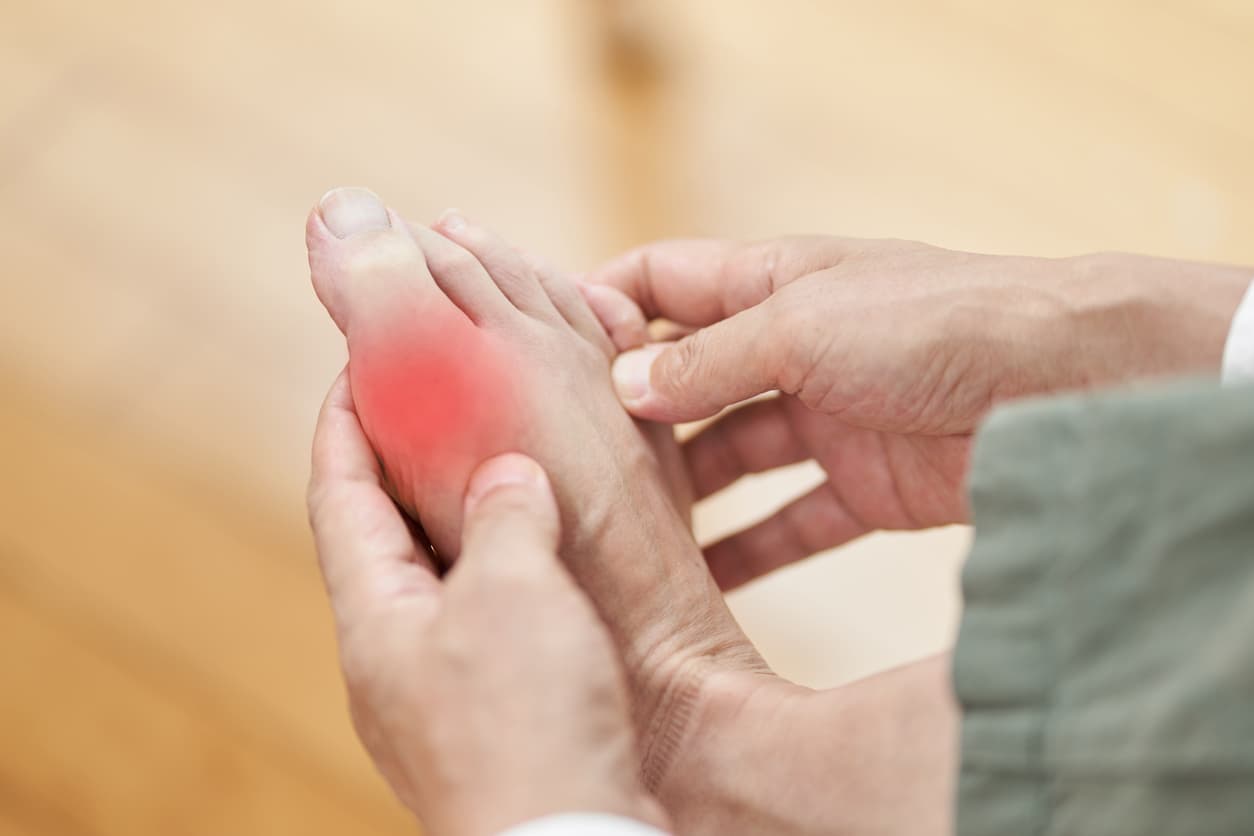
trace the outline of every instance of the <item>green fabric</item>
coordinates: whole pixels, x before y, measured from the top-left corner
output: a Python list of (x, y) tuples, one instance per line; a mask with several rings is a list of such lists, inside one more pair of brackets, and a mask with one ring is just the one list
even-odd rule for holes
[(954, 661), (955, 690), (963, 708), (962, 763), (958, 786), (958, 833), (964, 836), (1039, 834), (1189, 834), (1254, 834), (1254, 388), (1221, 389), (1212, 383), (1186, 382), (1150, 389), (1022, 403), (995, 412), (977, 438), (971, 480), (976, 538), (963, 577), (965, 611)]

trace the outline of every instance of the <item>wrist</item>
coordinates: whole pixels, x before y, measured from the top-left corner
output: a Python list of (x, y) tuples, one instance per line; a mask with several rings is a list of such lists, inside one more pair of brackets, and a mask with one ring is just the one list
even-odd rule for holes
[(1217, 373), (1221, 366), (1224, 345), (1238, 304), (1254, 273), (1250, 268), (1190, 262), (1116, 253), (1102, 253), (1067, 259), (1067, 278), (1060, 289), (1067, 301), (1067, 326), (1055, 333), (1066, 336), (1067, 346), (1062, 352), (1071, 356), (1079, 373), (1076, 388), (1191, 373)]
[(533, 775), (495, 794), (481, 787), (462, 804), (448, 807), (449, 815), (422, 820), (423, 829), (434, 836), (498, 836), (537, 821), (564, 816), (602, 816), (629, 819), (669, 833), (670, 820), (659, 802), (646, 793), (635, 780), (620, 787), (606, 783), (595, 785), (593, 776), (585, 772), (564, 781), (555, 776), (545, 786), (536, 786)]

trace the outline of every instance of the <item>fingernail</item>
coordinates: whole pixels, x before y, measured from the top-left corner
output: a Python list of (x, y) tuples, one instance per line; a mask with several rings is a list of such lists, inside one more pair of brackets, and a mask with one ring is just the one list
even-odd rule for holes
[(437, 224), (445, 230), (449, 232), (455, 233), (463, 229), (466, 224), (466, 218), (456, 209), (447, 209), (441, 216)]
[(468, 516), (485, 496), (494, 491), (507, 486), (523, 486), (550, 491), (547, 475), (540, 465), (528, 457), (518, 453), (507, 453), (491, 459), (479, 466), (470, 479), (465, 500), (465, 512)]
[(391, 228), (391, 224), (386, 207), (374, 192), (360, 187), (341, 187), (327, 192), (319, 202), (319, 212), (326, 226), (336, 237), (343, 239), (360, 233)]
[(662, 344), (655, 344), (626, 352), (617, 357), (612, 368), (612, 376), (615, 387), (621, 401), (628, 406), (638, 403), (650, 393), (651, 389), (650, 377), (652, 364), (658, 355), (669, 346)]

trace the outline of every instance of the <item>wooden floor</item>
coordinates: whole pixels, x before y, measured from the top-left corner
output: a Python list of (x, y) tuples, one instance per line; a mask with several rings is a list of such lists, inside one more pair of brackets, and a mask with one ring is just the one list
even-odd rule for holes
[[(350, 734), (302, 509), (308, 442), (318, 400), (345, 357), (340, 341), (309, 291), (302, 243), (303, 216), (333, 184), (367, 184), (419, 219), (454, 204), (530, 248), (578, 268), (650, 235), (704, 233), (750, 237), (799, 230), (920, 238), (955, 247), (1054, 254), (1118, 248), (1254, 264), (1254, 7), (1243, 0), (1139, 0), (1010, 4), (989, 0), (860, 3), (813, 0), (616, 0), (268, 2), (0, 0), (0, 737), (0, 834), (406, 834), (415, 827), (389, 798)], [(736, 611), (779, 670), (816, 685), (836, 682), (946, 645), (954, 623), (954, 572), (966, 532), (872, 538), (737, 594)], [(702, 531), (726, 530), (814, 476), (806, 469), (754, 482), (702, 510)]]

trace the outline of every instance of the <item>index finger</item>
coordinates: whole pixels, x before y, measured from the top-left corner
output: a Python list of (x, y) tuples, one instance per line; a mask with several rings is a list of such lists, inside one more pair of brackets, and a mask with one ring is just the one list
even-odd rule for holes
[(706, 326), (759, 303), (786, 284), (818, 270), (837, 265), (841, 259), (865, 243), (854, 239), (815, 236), (783, 238), (753, 243), (708, 239), (669, 240), (639, 246), (586, 275), (585, 282), (611, 286), (630, 296), (650, 318), (662, 317), (687, 326)]
[(364, 612), (399, 595), (437, 596), (441, 586), (428, 553), (417, 544), (401, 513), (385, 490), (381, 468), (357, 418), (346, 373), (342, 373), (331, 388), (320, 412), (314, 437), (308, 507), (320, 564), (338, 621), (353, 621)]

